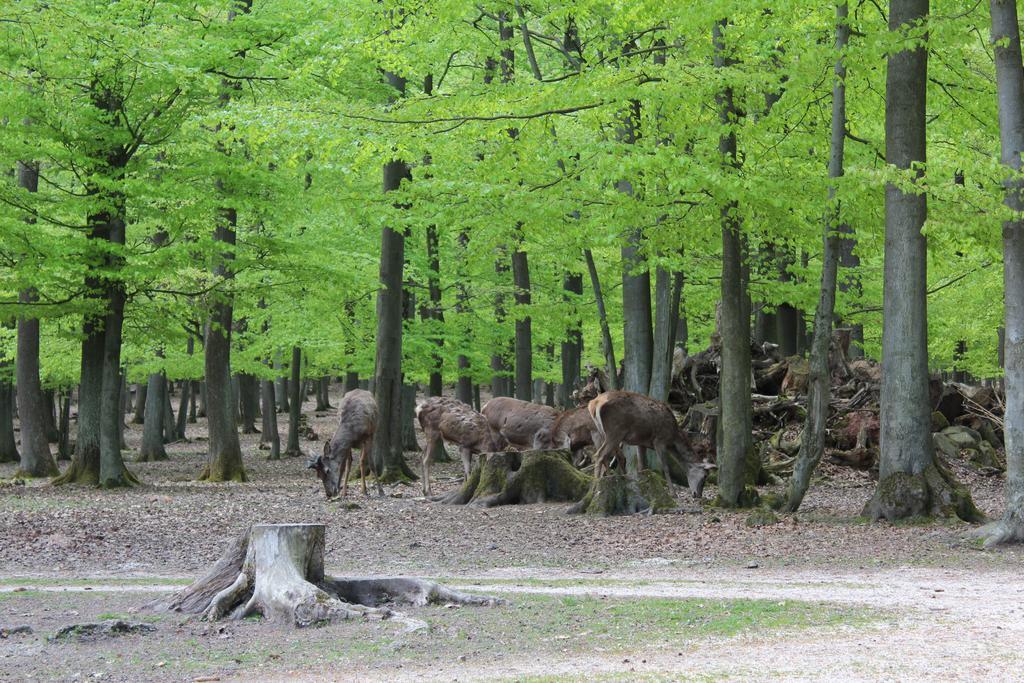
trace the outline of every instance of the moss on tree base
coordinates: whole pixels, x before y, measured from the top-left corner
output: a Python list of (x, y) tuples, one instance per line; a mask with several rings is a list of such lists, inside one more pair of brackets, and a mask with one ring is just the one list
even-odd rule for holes
[(761, 503), (761, 498), (756, 487), (752, 485), (746, 485), (735, 504), (726, 501), (719, 495), (717, 496), (714, 504), (718, 507), (741, 509), (757, 508)]
[(635, 479), (621, 473), (611, 473), (594, 482), (584, 498), (567, 511), (571, 514), (583, 513), (604, 516), (626, 515), (644, 512), (657, 512), (675, 508), (677, 504), (669, 494), (664, 480), (660, 474), (648, 469), (640, 472)]
[(873, 496), (866, 504), (862, 514), (873, 521), (884, 519), (893, 521), (914, 517), (957, 517), (968, 522), (979, 522), (984, 520), (984, 515), (975, 507), (968, 490), (959, 483), (946, 469), (933, 462), (919, 474), (896, 472), (880, 479)]
[(546, 502), (574, 502), (580, 500), (586, 493), (590, 485), (590, 478), (573, 467), (570, 461), (571, 455), (568, 450), (508, 452), (490, 454), (474, 468), (464, 485), (458, 490), (434, 499), (443, 503), (459, 505), (471, 504), (485, 507)]
[(383, 473), (378, 478), (380, 485), (410, 484), (420, 479), (409, 467), (404, 458), (401, 458), (399, 466), (385, 466)]

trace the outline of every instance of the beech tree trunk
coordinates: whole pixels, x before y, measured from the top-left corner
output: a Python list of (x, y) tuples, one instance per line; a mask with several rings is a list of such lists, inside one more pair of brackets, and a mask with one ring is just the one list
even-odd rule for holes
[[(58, 442), (59, 438), (59, 434), (57, 426), (57, 420), (54, 396), (55, 393), (53, 389), (45, 389), (42, 391), (43, 397), (43, 402), (45, 409), (43, 414), (44, 422), (44, 430), (48, 442), (54, 444)], [(122, 409), (122, 415), (126, 412)], [(124, 397), (122, 392), (122, 403)]]
[[(830, 384), (829, 352), (835, 303), (842, 234), (839, 206), (835, 197), (836, 189), (834, 183), (829, 190), (829, 197), (833, 204), (824, 225), (821, 285), (815, 318), (809, 366), (807, 412), (803, 433), (784, 505), (786, 512), (797, 512), (809, 485), (811, 476), (821, 459), (824, 452), (827, 420), (831, 395)], [(844, 153), (847, 124), (845, 83), (846, 69), (843, 58), (850, 34), (847, 2), (836, 5), (835, 48), (837, 55), (834, 71), (831, 129), (831, 143), (828, 175), (830, 179), (840, 178), (844, 173)]]
[(147, 400), (148, 384), (135, 383), (135, 394), (134, 413), (131, 421), (135, 424), (144, 424), (146, 404)]
[(1017, 9), (1015, 0), (990, 0), (990, 8), (992, 23), (991, 34), (995, 60), (1001, 145), (1001, 161), (1013, 172), (1005, 183), (1005, 203), (1015, 216), (1003, 223), (1004, 297), (1005, 313), (1004, 384), (1006, 400), (1004, 427), (1007, 470), (1006, 509), (1001, 519), (983, 527), (976, 532), (988, 547), (1003, 543), (1024, 541), (1024, 222), (1019, 217), (1024, 209), (1023, 184), (1018, 175), (1022, 167), (1021, 153), (1024, 149), (1024, 73)]
[(164, 447), (164, 434), (166, 379), (163, 373), (151, 373), (148, 379), (146, 394), (146, 403), (142, 442), (139, 452), (136, 458), (136, 462), (145, 462), (166, 460), (168, 456)]
[[(379, 275), (380, 285), (377, 295), (377, 323), (374, 392), (379, 412), (378, 430), (375, 436), (372, 458), (374, 471), (382, 484), (410, 480), (410, 473), (403, 457), (402, 441), (402, 365), (404, 236), (402, 231), (385, 226), (382, 231)], [(411, 171), (402, 159), (393, 159), (383, 165), (383, 193), (399, 190), (403, 179), (411, 181)], [(390, 72), (386, 77), (398, 96), (404, 95), (406, 80)]]
[[(20, 420), (21, 436), (20, 465), (16, 476), (25, 477), (47, 477), (59, 474), (46, 437), (44, 412), (46, 408), (40, 383), (39, 366), (40, 325), (38, 318), (19, 317), (18, 324), (16, 365), (18, 412)], [(19, 296), (19, 301), (26, 306), (36, 299), (33, 290), (23, 290)], [(23, 174), (30, 168), (19, 163), (19, 179), (24, 187)], [(28, 172), (35, 173), (34, 167)]]
[[(721, 209), (722, 231), (721, 325), (722, 365), (720, 384), (720, 440), (718, 452), (719, 478), (719, 503), (725, 507), (746, 507), (756, 503), (756, 492), (753, 488), (759, 463), (753, 448), (752, 433), (750, 330), (749, 300), (745, 272), (746, 242), (736, 203), (731, 201)], [(725, 86), (718, 98), (719, 116), (722, 127), (731, 126), (719, 135), (719, 149), (724, 166), (735, 168), (739, 165), (736, 136), (732, 125), (738, 115), (731, 86)], [(714, 26), (715, 68), (725, 68), (733, 62), (726, 56), (722, 33), (728, 22), (724, 19)]]
[(239, 405), (242, 425), (241, 429), (243, 434), (252, 434), (257, 433), (255, 423), (259, 409), (259, 388), (257, 379), (253, 375), (246, 373), (238, 373)]
[(302, 362), (302, 353), (300, 347), (296, 346), (292, 348), (292, 355), (290, 367), (291, 375), (289, 382), (289, 388), (291, 393), (289, 397), (289, 426), (286, 449), (284, 455), (288, 457), (297, 457), (301, 455), (299, 428), (303, 400), (302, 391), (301, 366)]
[[(921, 232), (928, 214), (926, 193), (907, 192), (888, 182), (885, 197), (885, 245), (880, 447), (879, 481), (875, 493), (863, 511), (868, 518), (894, 520), (913, 516), (954, 515), (972, 521), (980, 517), (969, 495), (936, 460), (931, 435), (931, 415), (927, 347), (927, 241)], [(926, 47), (915, 44), (913, 49), (904, 49), (888, 56), (886, 87), (886, 161), (916, 183), (921, 177), (926, 157), (926, 102), (928, 53)], [(929, 0), (890, 0), (889, 32), (902, 32), (928, 19)]]
[(11, 360), (0, 361), (0, 463), (19, 462), (20, 458), (15, 439), (14, 424), (15, 401), (14, 386), (7, 377), (10, 370)]
[(182, 380), (179, 399), (179, 405), (175, 425), (175, 440), (186, 440), (186, 426), (188, 414), (189, 403), (192, 395), (191, 380)]
[[(566, 337), (561, 344), (561, 366), (562, 376), (555, 402), (563, 409), (569, 408), (573, 406), (572, 395), (580, 380), (582, 369), (582, 353), (583, 349), (582, 322), (578, 314), (574, 314), (566, 330)], [(576, 302), (583, 293), (583, 274), (568, 272), (563, 279), (563, 288), (566, 301), (572, 303), (575, 311)]]
[(655, 285), (655, 322), (650, 390), (649, 394), (660, 401), (667, 402), (672, 379), (672, 365), (678, 316), (679, 301), (682, 277), (678, 274), (673, 278), (669, 271), (659, 266), (656, 270)]
[[(457, 267), (458, 278), (456, 294), (456, 304), (455, 309), (458, 316), (467, 313), (469, 294), (465, 281), (462, 264), (465, 260), (469, 238), (467, 232), (459, 232), (460, 258)], [(456, 398), (469, 406), (473, 404), (473, 379), (471, 373), (470, 360), (465, 354), (460, 353), (457, 358), (458, 377), (456, 387)], [(471, 339), (467, 338), (462, 342), (467, 345), (471, 344)], [(471, 330), (467, 326), (466, 335), (471, 334)]]
[(330, 377), (325, 375), (326, 376), (321, 377), (317, 383), (317, 397), (315, 410), (319, 412), (323, 412), (332, 408), (329, 399)]
[(60, 397), (61, 412), (59, 421), (60, 437), (58, 444), (58, 460), (71, 460), (72, 455), (70, 445), (70, 411), (73, 389), (68, 389), (61, 392)]
[(605, 360), (607, 377), (609, 384), (609, 390), (617, 390), (619, 386), (618, 381), (617, 365), (615, 360), (613, 343), (608, 322), (603, 295), (597, 269), (591, 249), (585, 249), (584, 252), (593, 291), (595, 298), (602, 335), (602, 344)]
[(527, 252), (517, 249), (511, 256), (514, 288), (514, 298), (517, 308), (515, 326), (515, 397), (520, 400), (529, 401), (533, 400), (533, 371), (532, 322), (530, 316), (522, 313), (520, 306), (529, 306), (531, 302), (530, 277)]

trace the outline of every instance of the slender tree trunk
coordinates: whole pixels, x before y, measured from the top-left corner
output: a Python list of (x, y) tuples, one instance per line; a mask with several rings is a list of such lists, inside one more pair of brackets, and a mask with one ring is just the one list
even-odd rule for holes
[(1019, 218), (1024, 211), (1023, 184), (1019, 176), (1022, 166), (1021, 154), (1024, 149), (1024, 70), (1016, 2), (1012, 0), (991, 0), (990, 5), (997, 85), (1001, 146), (1001, 160), (1013, 173), (1005, 182), (1005, 203), (1015, 216), (1003, 223), (1005, 332), (1004, 383), (1006, 402), (1004, 429), (1007, 470), (1006, 509), (1001, 519), (979, 529), (977, 533), (989, 547), (1002, 543), (1024, 541), (1024, 221)]
[(215, 276), (223, 279), (225, 289), (217, 293), (212, 305), (205, 333), (204, 360), (206, 383), (206, 410), (208, 421), (208, 464), (199, 479), (215, 482), (224, 481), (247, 481), (235, 418), (235, 409), (231, 386), (231, 336), (233, 312), (233, 297), (229, 288), (234, 275), (231, 265), (236, 238), (237, 212), (232, 208), (222, 209), (221, 221), (214, 230), (214, 241), (222, 246), (213, 270)]
[(189, 403), (192, 393), (191, 386), (192, 382), (186, 379), (181, 381), (181, 385), (178, 411), (175, 426), (175, 440), (186, 440), (186, 427)]
[(243, 434), (252, 434), (257, 433), (255, 422), (258, 413), (259, 397), (258, 381), (253, 375), (246, 373), (237, 373), (238, 381), (239, 401)]
[[(720, 381), (720, 411), (721, 437), (718, 452), (719, 478), (719, 503), (726, 507), (744, 507), (754, 504), (756, 496), (753, 487), (759, 462), (753, 448), (752, 435), (750, 330), (749, 300), (745, 272), (746, 242), (736, 203), (730, 202), (721, 209), (722, 233), (722, 270), (721, 287), (722, 309), (721, 335), (722, 339), (722, 367)], [(731, 168), (739, 167), (736, 136), (732, 126), (738, 115), (731, 86), (725, 86), (717, 98), (723, 130), (719, 139), (719, 148), (723, 164)], [(725, 54), (723, 30), (728, 24), (723, 19), (714, 26), (715, 68), (725, 68), (733, 62)]]
[(275, 356), (274, 364), (274, 368), (277, 372), (278, 376), (276, 389), (277, 409), (277, 413), (289, 413), (289, 395), (288, 380), (284, 373), (284, 368), (283, 364), (280, 360), (279, 356)]
[(429, 378), (429, 396), (440, 396), (443, 389), (443, 359), (441, 352), (443, 345), (442, 326), (444, 322), (442, 307), (440, 277), (439, 236), (436, 225), (428, 225), (427, 230), (427, 253), (429, 265), (428, 278), (429, 308), (424, 306), (423, 319), (433, 321), (434, 327), (431, 331), (436, 349), (431, 355), (431, 370)]
[[(59, 438), (59, 433), (57, 427), (56, 413), (53, 389), (46, 389), (42, 391), (45, 410), (43, 414), (44, 420), (44, 429), (48, 443), (54, 444), (58, 442)], [(124, 414), (124, 410), (122, 410), (122, 415)]]
[[(566, 331), (566, 337), (561, 344), (561, 364), (562, 376), (556, 401), (561, 408), (566, 409), (572, 407), (572, 394), (579, 382), (582, 370), (581, 363), (583, 338), (582, 337), (582, 321), (575, 312)], [(563, 282), (563, 288), (566, 301), (571, 303), (575, 311), (576, 302), (582, 294), (583, 288), (583, 278), (581, 273), (566, 273)]]
[(317, 398), (315, 410), (319, 412), (323, 412), (328, 410), (332, 407), (329, 400), (330, 376), (325, 375), (317, 381)]
[(132, 419), (132, 423), (137, 424), (144, 424), (145, 409), (147, 398), (148, 384), (135, 383), (135, 399), (134, 414)]
[(171, 392), (173, 389), (173, 383), (165, 379), (165, 387), (164, 416), (163, 427), (164, 435), (163, 439), (165, 444), (173, 442), (177, 440), (175, 423), (176, 424), (171, 398)]
[[(822, 273), (809, 365), (807, 414), (800, 447), (789, 484), (784, 507), (789, 512), (797, 511), (809, 486), (811, 476), (824, 452), (827, 420), (831, 395), (830, 388), (829, 351), (835, 302), (842, 233), (840, 211), (836, 196), (836, 188), (833, 182), (829, 190), (830, 199), (833, 203), (824, 222)], [(844, 0), (836, 5), (835, 50), (837, 54), (834, 70), (831, 129), (831, 142), (828, 176), (833, 180), (844, 175), (844, 152), (847, 127), (844, 54), (849, 40), (848, 3)]]
[[(469, 358), (464, 354), (460, 353), (457, 358), (458, 377), (456, 387), (456, 398), (469, 406), (473, 404), (473, 381)], [(457, 285), (455, 309), (458, 317), (464, 314), (468, 311), (469, 294), (461, 264), (464, 262), (469, 238), (467, 232), (462, 232), (458, 235), (461, 252), (457, 271), (459, 276)], [(467, 336), (473, 331), (465, 326)], [(471, 339), (465, 339), (464, 343), (470, 345)]]
[(12, 364), (10, 360), (2, 360), (0, 364), (0, 463), (20, 462), (20, 455), (16, 445), (14, 427), (15, 400), (14, 387), (8, 378)]
[(164, 422), (166, 414), (165, 407), (166, 379), (162, 372), (150, 374), (147, 385), (145, 415), (141, 446), (135, 462), (145, 462), (166, 460), (167, 456), (164, 444)]
[(71, 460), (72, 456), (70, 445), (70, 411), (73, 390), (71, 388), (61, 392), (60, 397), (61, 411), (59, 424), (60, 434), (60, 438), (58, 446), (58, 460)]
[[(496, 352), (492, 353), (490, 365), (492, 370), (491, 392), (493, 397), (503, 397), (513, 395), (508, 365), (505, 355), (501, 350), (503, 343), (498, 343)], [(504, 293), (500, 288), (495, 295), (495, 311), (496, 325), (499, 329), (503, 328), (507, 313)], [(509, 269), (503, 257), (499, 257), (495, 264), (495, 270), (498, 282), (504, 281)]]
[[(379, 413), (378, 429), (374, 439), (373, 460), (374, 470), (382, 484), (410, 479), (402, 450), (402, 361), (403, 307), (404, 233), (386, 225), (382, 232), (379, 276), (380, 286), (377, 295), (377, 341), (374, 377), (374, 391)], [(411, 171), (402, 159), (392, 159), (383, 165), (383, 193), (399, 190), (403, 179), (411, 181)], [(405, 93), (405, 79), (388, 72), (387, 79), (399, 97)]]
[(533, 400), (533, 367), (532, 324), (531, 317), (522, 313), (520, 306), (529, 306), (531, 302), (530, 277), (527, 253), (518, 248), (512, 255), (513, 282), (515, 287), (514, 298), (517, 308), (515, 324), (515, 397), (520, 400), (529, 401)]
[(299, 346), (292, 347), (291, 374), (289, 386), (291, 393), (289, 400), (290, 405), (289, 416), (289, 428), (286, 449), (284, 455), (288, 457), (297, 457), (301, 455), (299, 435), (299, 425), (301, 416), (303, 399), (302, 392), (301, 366), (302, 362), (302, 352)]
[[(660, 266), (656, 269), (655, 286), (655, 323), (650, 391), (650, 395), (660, 401), (667, 401), (672, 379), (672, 364), (678, 309), (678, 298), (671, 273)], [(682, 278), (676, 278), (679, 282)]]
[(360, 383), (358, 373), (352, 371), (347, 372), (345, 377), (344, 392), (347, 393), (355, 389), (359, 388)]
[[(94, 485), (99, 484), (100, 460), (100, 436), (99, 432), (100, 410), (100, 397), (102, 390), (103, 345), (104, 337), (102, 324), (93, 314), (86, 314), (83, 318), (83, 336), (81, 358), (78, 409), (78, 428), (74, 452), (71, 464), (60, 477), (54, 480), (55, 484), (72, 483)], [(100, 284), (94, 276), (86, 276), (86, 290), (95, 292)]]
[(207, 417), (207, 413), (206, 409), (208, 396), (207, 395), (207, 385), (205, 379), (199, 381), (198, 386), (198, 403), (196, 415), (203, 418)]
[(603, 296), (597, 269), (591, 249), (585, 249), (584, 253), (595, 298), (602, 335), (602, 345), (605, 359), (607, 376), (610, 391), (618, 389), (618, 383), (617, 366), (614, 355), (614, 349)]
[[(931, 414), (927, 346), (927, 242), (922, 230), (927, 217), (927, 194), (904, 190), (892, 183), (887, 183), (885, 201), (885, 244), (880, 449), (879, 483), (874, 495), (864, 509), (865, 516), (892, 520), (921, 515), (957, 515), (972, 521), (979, 516), (966, 490), (959, 486), (936, 460), (931, 435)], [(915, 42), (912, 48), (889, 54), (886, 83), (886, 161), (912, 182), (920, 181), (926, 157), (927, 48)], [(891, 0), (889, 10), (889, 32), (901, 32), (928, 19), (929, 0)], [(900, 45), (911, 45), (904, 39)]]
[(277, 460), (281, 459), (280, 446), (280, 440), (277, 425), (277, 419), (274, 382), (268, 379), (264, 379), (260, 381), (263, 422), (263, 429), (261, 437), (261, 443), (270, 443), (270, 449), (269, 460)]
[[(18, 324), (16, 365), (18, 410), (21, 432), (20, 464), (17, 476), (30, 477), (49, 477), (59, 473), (50, 451), (45, 431), (45, 403), (39, 377), (40, 322), (37, 318), (19, 317)], [(36, 299), (33, 290), (23, 290), (19, 297), (21, 303), (27, 305)], [(19, 177), (26, 166), (19, 164)]]

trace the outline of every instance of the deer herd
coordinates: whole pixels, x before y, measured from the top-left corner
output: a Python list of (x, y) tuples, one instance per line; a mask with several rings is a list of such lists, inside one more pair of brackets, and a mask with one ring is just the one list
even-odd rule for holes
[[(716, 466), (702, 461), (695, 455), (685, 431), (679, 427), (671, 408), (665, 403), (642, 394), (615, 390), (599, 394), (585, 406), (559, 411), (551, 407), (507, 397), (492, 398), (478, 412), (465, 403), (450, 397), (431, 397), (417, 405), (415, 415), (425, 437), (421, 466), (423, 495), (430, 497), (430, 467), (432, 456), (440, 441), (458, 448), (466, 478), (471, 474), (473, 454), (485, 458), (487, 454), (508, 449), (569, 449), (576, 467), (586, 464), (585, 447), (594, 446), (593, 461), (595, 479), (605, 476), (614, 459), (620, 471), (625, 472), (625, 461), (621, 449), (623, 445), (652, 449), (657, 453), (670, 493), (672, 485), (670, 458), (677, 458), (685, 473), (688, 488), (695, 498), (701, 498), (707, 472)], [(367, 493), (365, 478), (367, 461), (378, 424), (378, 410), (373, 395), (364, 389), (347, 392), (338, 407), (339, 424), (333, 437), (324, 444), (323, 454), (311, 459), (308, 464), (322, 481), (327, 497), (345, 496), (355, 448), (360, 448), (359, 468), (363, 494)], [(383, 496), (381, 485), (377, 482), (377, 492)], [(643, 458), (638, 458), (638, 466), (643, 467)]]

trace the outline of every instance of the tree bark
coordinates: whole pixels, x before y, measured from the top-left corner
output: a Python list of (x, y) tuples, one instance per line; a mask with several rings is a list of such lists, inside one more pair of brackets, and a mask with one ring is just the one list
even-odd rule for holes
[(318, 380), (317, 385), (317, 400), (315, 410), (319, 412), (323, 412), (331, 409), (332, 407), (329, 400), (330, 376), (325, 375)]
[[(45, 389), (42, 391), (43, 397), (43, 401), (45, 409), (43, 414), (44, 422), (44, 430), (48, 442), (54, 444), (58, 442), (59, 438), (59, 432), (57, 428), (57, 421), (54, 396), (55, 393), (53, 389)], [(122, 410), (122, 415), (124, 414), (124, 410)]]
[(277, 425), (277, 418), (275, 396), (275, 386), (272, 380), (265, 379), (260, 381), (263, 422), (263, 429), (261, 437), (261, 443), (270, 444), (269, 460), (279, 460), (281, 456), (280, 449), (280, 440)]
[[(512, 255), (511, 259), (513, 272), (514, 298), (517, 308), (515, 324), (515, 397), (520, 400), (529, 401), (533, 400), (533, 372), (532, 323), (530, 315), (524, 315), (519, 307), (531, 304), (530, 277), (527, 252), (517, 249)], [(517, 231), (521, 231), (520, 225)]]
[(144, 426), (141, 446), (135, 462), (145, 462), (167, 460), (167, 455), (164, 446), (164, 432), (166, 380), (165, 376), (162, 372), (150, 374), (147, 385)]
[[(662, 402), (667, 402), (672, 378), (672, 363), (675, 340), (676, 324), (678, 313), (678, 298), (671, 274), (661, 266), (656, 269), (655, 284), (655, 322), (650, 390), (650, 396)], [(677, 276), (676, 280), (681, 281)]]
[[(785, 510), (791, 512), (797, 511), (809, 486), (811, 475), (823, 456), (830, 399), (830, 382), (829, 353), (836, 293), (842, 234), (840, 211), (836, 196), (836, 187), (834, 183), (830, 186), (829, 195), (832, 205), (824, 223), (822, 272), (809, 365), (807, 415), (800, 444), (784, 506)], [(847, 126), (844, 53), (849, 40), (848, 4), (844, 1), (836, 5), (835, 48), (837, 55), (834, 70), (831, 128), (831, 141), (828, 177), (834, 180), (844, 175), (844, 157), (846, 130)]]
[(204, 364), (206, 383), (206, 409), (208, 421), (208, 463), (199, 479), (213, 481), (247, 481), (235, 419), (235, 410), (231, 387), (230, 351), (233, 310), (233, 295), (228, 288), (234, 275), (231, 263), (234, 259), (236, 236), (237, 212), (232, 208), (224, 208), (221, 219), (214, 231), (214, 242), (221, 245), (213, 270), (214, 276), (222, 279), (225, 289), (217, 292), (212, 305), (205, 333)]
[(614, 349), (603, 296), (595, 261), (591, 250), (585, 248), (584, 252), (593, 291), (595, 298), (602, 335), (602, 346), (605, 358), (606, 372), (609, 384), (609, 391), (618, 389), (618, 370), (614, 355)]
[(292, 355), (290, 367), (291, 373), (289, 384), (291, 392), (289, 399), (290, 408), (289, 413), (289, 428), (286, 447), (284, 455), (288, 457), (297, 457), (301, 455), (299, 435), (299, 426), (303, 401), (301, 372), (302, 352), (300, 347), (294, 346), (292, 350)]
[(73, 390), (68, 388), (59, 395), (61, 408), (60, 421), (59, 419), (60, 438), (58, 445), (58, 460), (71, 460), (72, 456), (70, 445), (70, 409)]
[[(40, 325), (38, 318), (19, 317), (18, 324), (16, 364), (18, 412), (20, 420), (21, 436), (20, 465), (16, 476), (29, 477), (49, 477), (59, 473), (51, 453), (45, 431), (44, 412), (46, 408), (40, 383), (39, 366)], [(23, 304), (29, 304), (37, 298), (32, 290), (22, 290), (18, 300)], [(19, 163), (19, 180), (27, 167)]]
[(242, 434), (252, 434), (257, 433), (255, 423), (257, 416), (260, 397), (258, 382), (253, 375), (246, 373), (238, 373), (239, 404), (241, 416)]
[[(721, 322), (722, 364), (719, 399), (722, 430), (718, 453), (719, 477), (719, 503), (726, 507), (743, 507), (755, 504), (756, 492), (753, 488), (757, 473), (758, 460), (753, 448), (752, 433), (750, 331), (749, 301), (745, 271), (746, 242), (736, 202), (728, 202), (721, 210), (722, 232), (722, 269), (721, 288), (722, 310)], [(736, 137), (733, 126), (738, 115), (731, 86), (725, 86), (717, 98), (720, 122), (723, 128), (719, 138), (719, 151), (724, 165), (731, 168), (739, 167)], [(723, 33), (728, 21), (722, 20), (714, 26), (714, 63), (716, 68), (725, 68), (734, 61), (726, 56)]]
[[(582, 370), (581, 360), (583, 347), (582, 322), (578, 314), (574, 314), (566, 330), (566, 335), (561, 344), (561, 367), (562, 375), (556, 400), (557, 405), (565, 409), (572, 407), (572, 394), (579, 382)], [(583, 288), (583, 274), (568, 272), (563, 279), (563, 288), (566, 301), (572, 304), (574, 312), (576, 309), (576, 302), (582, 294)]]
[(276, 356), (273, 365), (278, 375), (275, 392), (277, 403), (277, 413), (289, 413), (289, 397), (288, 380), (284, 373), (284, 367), (279, 358)]
[(15, 409), (15, 400), (14, 387), (7, 375), (12, 364), (9, 360), (0, 361), (0, 414), (0, 463), (19, 462), (20, 456), (16, 444), (13, 420)]
[(1006, 401), (1004, 420), (1005, 448), (1007, 468), (1006, 509), (1001, 519), (979, 529), (976, 533), (988, 548), (1005, 542), (1024, 542), (1024, 221), (1019, 218), (1024, 210), (1023, 183), (1019, 176), (1022, 166), (1021, 154), (1024, 149), (1024, 73), (1017, 9), (1015, 0), (990, 0), (990, 8), (992, 23), (991, 32), (995, 60), (1001, 145), (1001, 160), (1012, 172), (1005, 182), (1005, 204), (1015, 214), (1003, 224), (1005, 333), (1004, 366), (1004, 386)]
[[(887, 182), (885, 200), (885, 236), (880, 448), (879, 482), (874, 495), (864, 508), (865, 517), (894, 520), (913, 516), (956, 515), (971, 521), (979, 516), (967, 491), (959, 486), (936, 462), (932, 439), (927, 346), (927, 242), (921, 231), (927, 217), (927, 194), (905, 191)], [(886, 162), (915, 182), (921, 179), (926, 158), (926, 126), (927, 48), (917, 45), (888, 55), (886, 85)], [(901, 32), (928, 19), (929, 0), (890, 0), (889, 32)]]
[[(404, 233), (386, 225), (382, 231), (379, 275), (380, 285), (377, 295), (377, 341), (374, 377), (374, 391), (379, 413), (379, 428), (375, 436), (372, 461), (375, 473), (382, 484), (410, 480), (402, 449), (402, 362), (404, 241)], [(399, 190), (403, 179), (411, 181), (411, 171), (402, 159), (392, 159), (383, 165), (382, 179), (383, 193)], [(399, 96), (404, 95), (406, 81), (396, 74), (388, 73), (387, 80)]]

